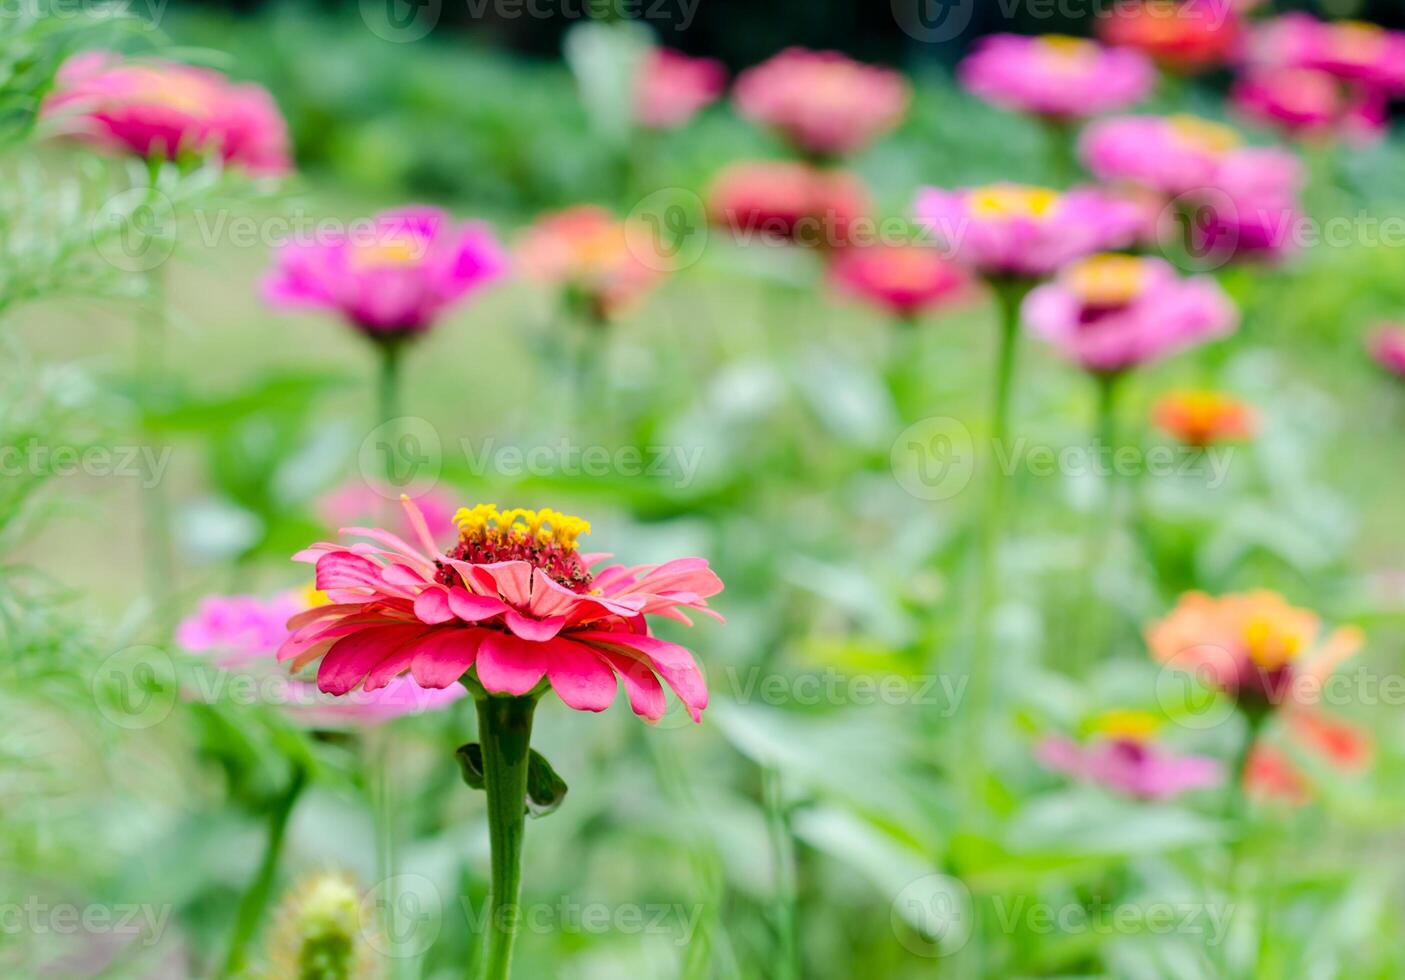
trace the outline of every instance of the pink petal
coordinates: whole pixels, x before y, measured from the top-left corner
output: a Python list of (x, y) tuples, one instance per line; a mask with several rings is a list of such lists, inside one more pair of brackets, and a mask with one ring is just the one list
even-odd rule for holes
[(566, 616), (557, 616), (542, 620), (533, 619), (509, 608), (503, 620), (512, 633), (525, 640), (541, 643), (551, 639), (557, 635), (566, 622)]
[(422, 545), (427, 555), (435, 555), (439, 553), (439, 549), (435, 542), (421, 511), (407, 495), (402, 494), (400, 499), (410, 525), (414, 530)]
[(476, 595), (462, 588), (451, 588), (448, 595), (448, 604), (456, 617), (465, 622), (478, 622), (509, 611), (510, 606), (495, 597)]
[(313, 622), (324, 619), (333, 619), (345, 614), (358, 611), (364, 607), (361, 603), (336, 605), (332, 604), (314, 607), (291, 616), (287, 623), (287, 627), (290, 632), (295, 631)]
[(577, 710), (602, 712), (612, 704), (617, 690), (615, 672), (591, 647), (558, 637), (546, 644), (547, 660), (547, 675), (553, 688), (564, 703)]
[(324, 657), (319, 667), (317, 681), (319, 689), (326, 693), (342, 695), (356, 688), (373, 668), (405, 642), (415, 638), (423, 632), (423, 626), (398, 625), (367, 628), (338, 640)]
[(490, 634), (486, 630), (454, 628), (435, 632), (418, 642), (415, 649), (411, 669), (415, 681), (425, 688), (444, 689), (457, 682), (475, 663), (483, 639)]
[(525, 608), (530, 604), (533, 566), (526, 561), (517, 560), (471, 566), (491, 577), (497, 592), (503, 600), (516, 607)]
[(380, 566), (368, 559), (345, 550), (324, 554), (316, 563), (316, 586), (319, 590), (342, 589), (361, 589), (377, 592), (382, 588)]
[(611, 650), (600, 649), (599, 654), (606, 659), (618, 673), (624, 685), (631, 707), (635, 714), (652, 723), (662, 718), (666, 710), (666, 701), (661, 684), (651, 668), (639, 659)]
[(420, 593), (414, 600), (414, 611), (417, 618), (424, 623), (436, 625), (448, 622), (456, 617), (449, 604), (447, 589), (431, 587)]
[(504, 693), (516, 696), (524, 695), (532, 690), (545, 674), (546, 668), (545, 652), (542, 644), (527, 641), (508, 633), (485, 630), (487, 634), (479, 648), (476, 666), (479, 681), (490, 693)]
[(701, 713), (708, 705), (708, 693), (701, 672), (689, 651), (682, 647), (650, 636), (632, 633), (599, 631), (579, 631), (571, 634), (573, 639), (608, 644), (643, 653), (684, 704), (695, 722), (701, 720)]

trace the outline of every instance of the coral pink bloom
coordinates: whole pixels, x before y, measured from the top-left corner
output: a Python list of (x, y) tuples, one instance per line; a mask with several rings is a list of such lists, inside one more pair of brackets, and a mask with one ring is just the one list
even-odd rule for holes
[(516, 249), (518, 263), (527, 278), (562, 289), (569, 300), (581, 304), (589, 316), (603, 320), (622, 315), (637, 304), (662, 277), (667, 264), (655, 246), (652, 230), (641, 224), (636, 226), (615, 218), (605, 207), (581, 205), (540, 217), (522, 234)]
[(692, 58), (669, 48), (656, 48), (649, 56), (639, 80), (636, 103), (636, 118), (642, 126), (658, 129), (672, 129), (684, 125), (702, 109), (719, 98), (726, 84), (726, 70), (721, 62), (706, 58)]
[[(1338, 771), (1358, 774), (1369, 766), (1373, 750), (1370, 734), (1354, 724), (1329, 717), (1317, 711), (1298, 708), (1287, 715), (1287, 729), (1294, 742)], [(1295, 806), (1305, 805), (1312, 797), (1312, 784), (1285, 751), (1269, 745), (1259, 744), (1252, 750), (1244, 781), (1246, 791), (1259, 798), (1276, 800)]]
[(571, 708), (600, 712), (612, 703), (620, 679), (635, 713), (653, 722), (662, 716), (666, 706), (660, 678), (670, 686), (696, 721), (709, 701), (703, 676), (687, 649), (652, 636), (647, 617), (660, 616), (690, 624), (685, 608), (717, 617), (705, 601), (723, 587), (704, 559), (684, 558), (657, 565), (602, 565), (603, 556), (578, 553), (576, 538), (590, 529), (585, 521), (552, 511), (508, 510), (484, 504), (458, 512), (459, 538), (448, 551), (440, 551), (413, 503), (405, 499), (406, 516), (417, 529), (412, 543), (375, 528), (349, 528), (344, 533), (365, 540), (352, 544), (317, 544), (294, 557), (316, 564), (317, 585), (332, 603), (300, 614), (288, 621), (291, 634), (278, 653), (296, 671), (318, 660), (317, 686), (334, 695), (381, 689), (394, 678), (407, 675), (423, 688), (451, 687), (470, 672), (488, 693), (523, 696), (545, 682)]
[(713, 223), (728, 230), (742, 244), (759, 238), (764, 244), (798, 244), (806, 247), (833, 248), (850, 244), (855, 224), (870, 212), (869, 194), (859, 178), (845, 171), (819, 168), (804, 163), (773, 161), (744, 161), (727, 166), (712, 181), (706, 193), (709, 216)]
[(961, 263), (988, 277), (1045, 277), (1070, 262), (1101, 250), (1125, 247), (1135, 240), (1145, 221), (1140, 208), (1128, 200), (1099, 190), (1078, 188), (1065, 192), (1014, 184), (997, 184), (983, 187), (954, 190), (923, 188), (916, 203), (916, 219)]
[(335, 310), (362, 332), (379, 339), (395, 339), (425, 332), (445, 310), (502, 276), (508, 266), (506, 256), (486, 224), (474, 222), (456, 225), (444, 211), (426, 206), (413, 206), (382, 212), (366, 222), (335, 233), (321, 233), (315, 240), (292, 240), (279, 247), (263, 284), (264, 297), (271, 305), (291, 309)]
[(1345, 81), (1359, 83), (1393, 94), (1405, 91), (1405, 34), (1386, 30), (1375, 24), (1356, 21), (1322, 22), (1307, 14), (1295, 13), (1270, 20), (1254, 32), (1248, 50), (1248, 63), (1259, 66), (1308, 68), (1325, 71)]
[(1324, 141), (1341, 138), (1358, 144), (1382, 137), (1387, 123), (1387, 101), (1378, 89), (1343, 82), (1327, 72), (1316, 69), (1282, 67), (1250, 69), (1235, 82), (1232, 94), (1235, 105), (1246, 117), (1275, 128), (1292, 137)]
[(1160, 720), (1144, 711), (1110, 711), (1095, 721), (1092, 738), (1083, 743), (1061, 736), (1047, 737), (1036, 748), (1036, 757), (1046, 768), (1105, 786), (1127, 795), (1146, 800), (1167, 800), (1191, 790), (1218, 785), (1223, 779), (1222, 768), (1216, 760), (1206, 757), (1179, 754), (1155, 744), (1154, 737), (1160, 726)]
[(1156, 661), (1199, 676), (1250, 707), (1315, 705), (1321, 699), (1322, 687), (1336, 667), (1359, 649), (1364, 639), (1359, 628), (1344, 627), (1323, 635), (1320, 618), (1314, 612), (1290, 606), (1283, 597), (1268, 590), (1214, 597), (1198, 592), (1185, 593), (1168, 616), (1148, 627), (1145, 638)]
[(802, 153), (818, 157), (836, 157), (859, 151), (898, 125), (906, 114), (911, 96), (910, 86), (899, 72), (859, 63), (838, 52), (788, 49), (738, 75), (733, 97), (741, 115), (776, 131)]
[[(317, 516), (327, 527), (363, 526), (374, 521), (393, 503), (397, 517), (403, 517), (403, 508), (399, 507), (398, 497), (391, 498), (364, 482), (352, 480), (323, 495), (316, 503)], [(431, 535), (437, 539), (446, 538), (455, 532), (453, 517), (458, 507), (457, 499), (447, 491), (434, 489), (414, 496), (415, 503), (420, 510)], [(412, 537), (416, 531), (406, 520), (391, 529), (401, 537)]]
[(1203, 448), (1220, 442), (1251, 439), (1257, 431), (1257, 416), (1249, 405), (1224, 393), (1211, 390), (1172, 391), (1161, 398), (1153, 408), (1153, 420), (1157, 426), (1185, 445)]
[(1169, 71), (1191, 73), (1225, 63), (1237, 53), (1246, 33), (1234, 0), (1181, 0), (1177, 2), (1162, 0), (1136, 0), (1114, 5), (1105, 17), (1097, 18), (1099, 36), (1107, 44), (1139, 50)]
[(977, 96), (999, 106), (1061, 120), (1071, 120), (1127, 108), (1147, 97), (1156, 83), (1156, 71), (1151, 62), (1137, 51), (1121, 48), (1107, 48), (1093, 41), (1057, 35), (1037, 37), (1002, 34), (987, 36), (957, 69), (960, 82)]
[(1238, 133), (1228, 127), (1187, 115), (1166, 116), (1125, 116), (1096, 121), (1085, 130), (1080, 142), (1080, 154), (1085, 165), (1098, 179), (1146, 187), (1173, 196), (1214, 185), (1226, 156), (1240, 148), (1242, 143)]
[[(289, 639), (288, 619), (320, 604), (320, 597), (291, 592), (268, 598), (252, 596), (206, 596), (196, 611), (177, 626), (175, 641), (189, 652), (215, 654), (217, 666), (229, 670), (250, 670), (259, 681), (259, 689), (273, 703), (285, 708), (292, 719), (310, 728), (325, 729), (378, 724), (403, 715), (441, 708), (468, 694), (464, 688), (440, 690), (422, 688), (410, 678), (399, 678), (381, 689), (341, 700), (320, 693), (315, 685), (274, 673), (276, 651)], [(274, 692), (268, 685), (279, 682), (281, 686)]]
[(1142, 365), (1232, 331), (1237, 326), (1238, 314), (1232, 302), (1214, 280), (1207, 277), (1181, 279), (1167, 261), (1122, 255), (1098, 255), (1065, 268), (1058, 280), (1036, 288), (1026, 299), (1022, 316), (1031, 329), (1084, 369), (1098, 373), (1114, 373)]
[(830, 281), (844, 292), (873, 304), (899, 318), (912, 318), (920, 313), (958, 300), (969, 294), (970, 280), (966, 272), (933, 247), (914, 244), (875, 244), (842, 248), (834, 254), (828, 270)]
[(1378, 327), (1373, 333), (1368, 343), (1368, 347), (1372, 357), (1385, 369), (1398, 377), (1405, 379), (1405, 326), (1386, 324)]
[(214, 155), (255, 175), (279, 175), (290, 169), (287, 125), (269, 93), (258, 85), (233, 83), (217, 71), (164, 61), (128, 61), (111, 52), (86, 52), (71, 57), (58, 71), (53, 92), (45, 99), (40, 114), (65, 128), (73, 136), (105, 147), (124, 149), (142, 157), (175, 158), (185, 154)]

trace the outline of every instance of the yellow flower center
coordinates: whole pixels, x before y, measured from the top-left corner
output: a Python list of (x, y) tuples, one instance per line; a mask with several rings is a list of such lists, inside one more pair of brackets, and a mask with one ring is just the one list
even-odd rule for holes
[(999, 217), (1019, 217), (1042, 218), (1049, 214), (1060, 201), (1060, 193), (1051, 189), (1033, 186), (1010, 184), (997, 184), (975, 190), (970, 197), (970, 208), (975, 215), (988, 218)]
[(1038, 39), (1039, 52), (1045, 63), (1057, 69), (1081, 69), (1096, 57), (1098, 47), (1088, 40), (1065, 35), (1047, 35)]
[(1067, 274), (1068, 286), (1086, 306), (1113, 307), (1124, 306), (1134, 301), (1146, 286), (1146, 269), (1144, 261), (1133, 256), (1106, 254), (1088, 258), (1072, 267)]
[(300, 597), (305, 608), (309, 609), (329, 604), (331, 601), (324, 591), (317, 589), (315, 585), (310, 584), (300, 591)]
[(1094, 733), (1110, 738), (1144, 742), (1151, 740), (1161, 728), (1161, 722), (1157, 717), (1146, 711), (1126, 709), (1116, 709), (1103, 713), (1094, 720), (1091, 727)]
[(386, 241), (354, 246), (350, 251), (350, 262), (353, 269), (358, 272), (376, 269), (401, 268), (415, 266), (425, 257), (426, 243), (415, 236), (403, 235)]
[(1173, 135), (1184, 145), (1216, 155), (1225, 153), (1241, 145), (1242, 139), (1235, 130), (1227, 126), (1187, 114), (1178, 114), (1170, 117), (1170, 124)]
[(479, 504), (472, 508), (461, 508), (455, 513), (454, 522), (464, 539), (492, 534), (525, 542), (553, 543), (564, 549), (576, 549), (578, 536), (591, 532), (590, 523), (581, 518), (549, 509), (533, 510), (518, 508), (501, 511), (493, 504)]

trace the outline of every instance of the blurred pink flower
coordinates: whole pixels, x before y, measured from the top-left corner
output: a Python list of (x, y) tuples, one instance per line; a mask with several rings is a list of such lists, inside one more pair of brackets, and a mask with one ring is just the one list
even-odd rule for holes
[(1179, 754), (1155, 744), (1147, 731), (1098, 732), (1084, 744), (1062, 736), (1049, 736), (1036, 745), (1035, 757), (1047, 769), (1100, 785), (1140, 800), (1164, 801), (1193, 790), (1219, 785), (1224, 779), (1223, 768), (1217, 760), (1203, 756)]
[(1026, 299), (1023, 316), (1030, 329), (1089, 372), (1112, 373), (1136, 367), (1235, 330), (1239, 316), (1232, 302), (1214, 280), (1207, 277), (1181, 279), (1167, 261), (1122, 255), (1098, 255), (1065, 268), (1057, 280), (1036, 288)]
[(706, 58), (693, 58), (668, 48), (656, 48), (650, 55), (639, 80), (636, 105), (636, 118), (642, 126), (658, 129), (677, 128), (687, 123), (699, 111), (719, 98), (726, 85), (726, 70), (721, 62)]
[(1345, 81), (1359, 83), (1393, 94), (1405, 93), (1405, 34), (1361, 21), (1323, 22), (1305, 13), (1292, 13), (1267, 21), (1253, 33), (1247, 53), (1247, 61), (1254, 66), (1302, 68), (1325, 71)]
[(904, 119), (911, 97), (910, 85), (899, 72), (854, 61), (839, 52), (790, 48), (739, 74), (733, 96), (741, 115), (776, 131), (801, 153), (818, 157), (836, 157), (856, 152), (896, 127)]
[(919, 191), (915, 214), (921, 226), (941, 242), (956, 260), (986, 277), (1045, 277), (1068, 263), (1098, 251), (1131, 245), (1145, 222), (1141, 209), (1130, 201), (1093, 188), (1077, 188), (1064, 192), (1016, 184), (997, 184), (981, 187), (950, 190), (928, 187)]
[(1224, 158), (1241, 147), (1242, 142), (1237, 132), (1228, 127), (1192, 116), (1124, 116), (1095, 121), (1084, 131), (1080, 143), (1081, 157), (1091, 173), (1102, 180), (1129, 183), (1159, 191), (1170, 196), (1214, 185)]
[(373, 692), (406, 673), (424, 688), (454, 687), (470, 669), (487, 692), (522, 697), (545, 680), (571, 709), (601, 712), (613, 702), (619, 676), (635, 714), (656, 722), (666, 710), (660, 677), (673, 689), (696, 722), (709, 701), (703, 676), (688, 650), (650, 635), (647, 617), (655, 615), (692, 624), (684, 610), (696, 610), (720, 619), (705, 602), (723, 587), (704, 559), (682, 558), (661, 565), (601, 566), (602, 555), (580, 555), (576, 539), (590, 530), (587, 521), (553, 511), (500, 510), (489, 504), (458, 512), (459, 539), (445, 552), (429, 534), (417, 509), (407, 497), (403, 505), (416, 531), (412, 544), (378, 528), (351, 528), (346, 533), (364, 539), (354, 544), (316, 544), (294, 557), (315, 564), (318, 588), (325, 590), (332, 604), (301, 613), (288, 622), (291, 635), (278, 654), (297, 671), (319, 659), (318, 687), (339, 696), (361, 689)]
[[(251, 670), (260, 680), (259, 690), (266, 693), (270, 702), (286, 709), (292, 719), (309, 728), (326, 729), (375, 725), (403, 715), (441, 708), (468, 694), (464, 688), (428, 689), (415, 684), (411, 678), (401, 678), (381, 689), (348, 699), (331, 698), (318, 691), (316, 685), (288, 677), (277, 671), (276, 652), (289, 639), (288, 620), (323, 601), (316, 593), (288, 592), (272, 597), (207, 595), (194, 613), (178, 624), (174, 640), (188, 652), (214, 654), (216, 666), (228, 670)], [(270, 693), (268, 683), (278, 683), (278, 693)]]
[(525, 278), (562, 289), (568, 297), (583, 303), (589, 315), (603, 321), (620, 315), (634, 307), (663, 276), (666, 263), (655, 249), (652, 231), (641, 224), (636, 227), (615, 217), (606, 207), (581, 205), (538, 217), (521, 235), (516, 246), (517, 260)]
[(125, 149), (139, 156), (173, 159), (185, 154), (214, 155), (255, 175), (280, 175), (291, 169), (287, 125), (269, 93), (258, 85), (233, 83), (218, 71), (159, 60), (127, 60), (112, 52), (90, 51), (72, 56), (60, 67), (53, 90), (41, 105), (41, 116), (59, 125), (71, 136), (109, 148)]
[(968, 274), (934, 247), (915, 244), (874, 244), (845, 247), (835, 252), (827, 271), (831, 282), (841, 291), (870, 303), (899, 318), (912, 318), (924, 311), (955, 302), (969, 295), (971, 284)]
[(1375, 329), (1369, 341), (1368, 346), (1371, 355), (1383, 368), (1401, 378), (1405, 379), (1405, 326), (1389, 324), (1382, 324)]
[(1106, 17), (1096, 18), (1099, 35), (1107, 44), (1139, 50), (1167, 70), (1183, 73), (1196, 72), (1225, 63), (1237, 54), (1246, 34), (1239, 4), (1232, 0), (1131, 0), (1112, 5)]
[(1062, 120), (1069, 120), (1124, 109), (1148, 96), (1156, 83), (1156, 69), (1144, 55), (1126, 48), (1108, 48), (1090, 40), (1057, 35), (1034, 37), (1009, 34), (986, 36), (957, 69), (960, 82), (978, 97), (1003, 107)]
[(852, 227), (870, 211), (869, 195), (860, 178), (846, 171), (816, 167), (805, 163), (785, 161), (743, 161), (727, 166), (712, 179), (706, 194), (709, 215), (714, 224), (729, 230), (737, 241), (746, 243), (757, 237), (765, 244), (785, 243), (820, 248), (833, 248), (851, 244)]
[(1297, 235), (1302, 214), (1299, 197), (1304, 179), (1301, 164), (1293, 154), (1275, 147), (1248, 147), (1226, 155), (1216, 173), (1213, 184), (1184, 198), (1184, 226), (1191, 254), (1218, 264), (1233, 261), (1277, 261), (1301, 247)]
[(456, 225), (445, 212), (429, 206), (411, 206), (382, 212), (360, 226), (354, 223), (347, 230), (320, 233), (316, 240), (291, 240), (275, 250), (273, 266), (263, 280), (263, 295), (270, 304), (287, 309), (318, 309), (338, 312), (355, 327), (376, 339), (394, 339), (426, 332), (447, 309), (501, 277), (507, 269), (507, 258), (487, 225), (475, 221)]
[[(351, 480), (322, 496), (316, 503), (317, 514), (325, 525), (333, 530), (352, 525), (363, 526), (373, 522), (391, 509), (400, 524), (393, 529), (398, 536), (407, 537), (413, 535), (414, 529), (404, 519), (404, 513), (397, 496), (389, 498), (363, 481)], [(454, 532), (453, 516), (457, 508), (457, 498), (447, 491), (431, 490), (414, 498), (432, 535), (436, 537), (447, 537)]]
[(1349, 84), (1320, 69), (1280, 67), (1249, 69), (1235, 81), (1232, 92), (1233, 103), (1246, 117), (1275, 128), (1292, 137), (1323, 141), (1341, 139), (1357, 143), (1369, 142), (1384, 135), (1387, 123), (1386, 97), (1378, 90), (1366, 86)]

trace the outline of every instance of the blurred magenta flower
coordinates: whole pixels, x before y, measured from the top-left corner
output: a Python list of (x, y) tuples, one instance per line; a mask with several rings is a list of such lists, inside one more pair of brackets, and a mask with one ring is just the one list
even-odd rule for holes
[(828, 270), (829, 279), (840, 291), (866, 301), (901, 319), (911, 319), (925, 311), (957, 302), (970, 296), (971, 282), (968, 274), (936, 248), (918, 244), (879, 244), (845, 247), (834, 252)]
[(1242, 140), (1236, 131), (1226, 126), (1188, 115), (1168, 116), (1122, 116), (1095, 121), (1084, 131), (1080, 143), (1080, 154), (1089, 171), (1102, 180), (1146, 187), (1171, 196), (1214, 186), (1225, 157), (1241, 148)]
[(381, 689), (345, 699), (331, 698), (319, 692), (314, 684), (285, 677), (275, 671), (277, 650), (289, 639), (288, 619), (325, 604), (325, 599), (311, 589), (303, 592), (287, 592), (268, 598), (244, 595), (214, 595), (203, 598), (196, 611), (176, 626), (175, 642), (189, 652), (215, 655), (215, 665), (227, 670), (243, 669), (266, 675), (263, 681), (280, 683), (281, 689), (271, 700), (302, 726), (324, 730), (380, 724), (400, 716), (441, 708), (468, 694), (463, 688), (423, 689), (410, 678), (399, 678)]
[(424, 688), (452, 688), (470, 670), (488, 693), (526, 696), (545, 681), (570, 708), (599, 712), (612, 704), (619, 676), (634, 712), (652, 723), (662, 717), (666, 706), (659, 678), (672, 688), (696, 722), (709, 701), (703, 676), (688, 650), (650, 635), (645, 617), (656, 615), (690, 624), (685, 608), (719, 618), (705, 602), (723, 586), (702, 558), (677, 559), (661, 565), (599, 566), (603, 556), (579, 553), (576, 539), (590, 530), (587, 521), (550, 510), (499, 510), (491, 504), (460, 510), (458, 540), (443, 552), (429, 533), (417, 508), (406, 498), (403, 505), (416, 531), (413, 545), (379, 528), (349, 528), (345, 533), (365, 540), (352, 545), (316, 544), (294, 558), (316, 563), (318, 588), (325, 590), (332, 604), (303, 612), (289, 620), (290, 637), (278, 653), (296, 671), (319, 659), (318, 687), (335, 695), (383, 689), (392, 679), (407, 675)]
[(1231, 300), (1213, 279), (1206, 277), (1180, 278), (1169, 263), (1153, 258), (1106, 254), (1087, 258), (1065, 268), (1056, 281), (1037, 287), (1024, 302), (1024, 319), (1029, 328), (1089, 372), (1111, 374), (1139, 366), (1235, 330), (1239, 316)]
[(1364, 85), (1391, 94), (1405, 93), (1405, 34), (1362, 21), (1324, 22), (1304, 13), (1291, 13), (1268, 21), (1254, 31), (1248, 47), (1247, 61), (1254, 66), (1316, 69), (1327, 72), (1344, 81)]
[(580, 304), (590, 317), (603, 321), (622, 315), (637, 305), (662, 278), (666, 264), (658, 250), (653, 232), (642, 224), (634, 226), (615, 217), (606, 207), (582, 205), (541, 216), (521, 234), (516, 246), (517, 261), (525, 278), (561, 289), (569, 301)]
[(1064, 192), (1018, 184), (1005, 183), (954, 190), (926, 187), (919, 192), (915, 214), (924, 231), (933, 235), (957, 261), (989, 278), (1019, 277), (1042, 278), (1073, 261), (1099, 251), (1129, 246), (1145, 223), (1142, 211), (1133, 203), (1098, 189), (1077, 188)]
[(805, 163), (785, 161), (743, 161), (727, 166), (714, 177), (706, 193), (708, 212), (713, 223), (729, 231), (737, 242), (746, 243), (759, 238), (763, 244), (794, 244), (817, 248), (835, 248), (852, 244), (854, 226), (869, 214), (871, 205), (868, 192), (861, 180), (847, 171), (816, 167)]
[(1382, 324), (1374, 330), (1368, 342), (1368, 348), (1375, 361), (1388, 371), (1401, 378), (1405, 378), (1405, 326), (1390, 324)]
[[(353, 525), (363, 526), (375, 520), (386, 511), (388, 505), (394, 502), (396, 516), (403, 518), (404, 513), (397, 499), (391, 499), (362, 480), (351, 480), (323, 495), (316, 503), (316, 511), (319, 518), (327, 527), (337, 529)], [(446, 537), (454, 532), (453, 516), (458, 507), (457, 499), (449, 491), (435, 489), (416, 495), (414, 499), (431, 533), (435, 538)], [(414, 535), (414, 528), (404, 519), (392, 529), (398, 536), (407, 537)]]
[(1219, 761), (1209, 757), (1180, 754), (1156, 744), (1154, 738), (1159, 725), (1156, 719), (1143, 712), (1111, 711), (1096, 723), (1092, 737), (1083, 743), (1063, 736), (1048, 736), (1036, 746), (1035, 757), (1047, 769), (1100, 785), (1138, 799), (1153, 801), (1169, 800), (1189, 791), (1216, 786), (1224, 781), (1224, 773)]
[(1124, 109), (1144, 99), (1155, 86), (1157, 76), (1153, 64), (1140, 53), (1126, 48), (1108, 48), (1090, 40), (1057, 35), (1034, 37), (1009, 34), (986, 36), (957, 69), (960, 83), (980, 98), (1006, 108), (1060, 120), (1070, 120)]
[(721, 62), (706, 58), (693, 58), (669, 48), (656, 48), (650, 54), (639, 80), (636, 105), (636, 118), (641, 125), (655, 129), (672, 129), (684, 125), (702, 109), (719, 98), (726, 86), (726, 68)]
[(1257, 414), (1247, 403), (1222, 392), (1211, 390), (1181, 390), (1168, 393), (1157, 400), (1151, 416), (1156, 425), (1184, 445), (1201, 448), (1227, 441), (1240, 441), (1253, 438), (1258, 429)]
[(1247, 147), (1224, 156), (1212, 185), (1184, 197), (1181, 217), (1191, 255), (1220, 264), (1232, 261), (1276, 262), (1298, 250), (1302, 244), (1298, 236), (1302, 217), (1300, 197), (1304, 179), (1301, 163), (1292, 153), (1272, 147)]
[(1153, 658), (1161, 663), (1195, 675), (1255, 710), (1284, 705), (1311, 705), (1320, 699), (1322, 685), (1338, 665), (1359, 650), (1364, 638), (1358, 627), (1342, 627), (1324, 635), (1320, 618), (1312, 611), (1291, 606), (1282, 596), (1267, 589), (1215, 597), (1198, 591), (1184, 594), (1169, 615), (1146, 628), (1146, 639)]
[(112, 52), (90, 51), (71, 56), (58, 70), (53, 90), (41, 105), (41, 116), (59, 126), (67, 135), (108, 148), (122, 149), (145, 158), (176, 159), (186, 155), (215, 156), (254, 175), (281, 175), (291, 168), (287, 126), (270, 94), (259, 85), (234, 83), (215, 70), (158, 60), (130, 60)]
[(474, 221), (456, 225), (443, 210), (426, 206), (410, 206), (379, 213), (361, 225), (353, 222), (347, 229), (321, 233), (313, 240), (289, 240), (276, 250), (272, 267), (263, 280), (263, 297), (276, 308), (333, 310), (371, 338), (390, 342), (427, 331), (446, 310), (501, 277), (508, 267), (506, 255), (486, 224)]
[(1248, 118), (1276, 129), (1288, 136), (1321, 142), (1340, 139), (1356, 143), (1368, 142), (1384, 135), (1388, 116), (1386, 98), (1379, 89), (1346, 83), (1326, 71), (1306, 68), (1277, 67), (1249, 69), (1236, 80), (1231, 92), (1236, 108)]
[(738, 75), (733, 95), (739, 114), (778, 133), (803, 155), (825, 158), (839, 157), (859, 151), (897, 126), (905, 117), (911, 97), (910, 85), (898, 71), (856, 62), (840, 52), (789, 48)]
[(1234, 0), (1131, 0), (1112, 5), (1105, 16), (1095, 18), (1100, 38), (1107, 44), (1139, 50), (1168, 71), (1185, 74), (1202, 71), (1228, 62), (1239, 53), (1246, 33), (1239, 3)]

